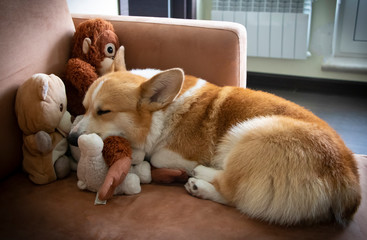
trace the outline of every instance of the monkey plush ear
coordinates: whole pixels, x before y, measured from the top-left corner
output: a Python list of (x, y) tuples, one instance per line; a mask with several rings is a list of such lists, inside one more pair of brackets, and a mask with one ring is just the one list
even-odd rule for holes
[(124, 50), (124, 46), (120, 46), (120, 47), (117, 51), (115, 55), (115, 57), (111, 67), (111, 72), (118, 71), (126, 71), (125, 57)]
[(89, 38), (85, 38), (83, 41), (82, 49), (84, 54), (87, 54), (91, 45), (91, 39)]

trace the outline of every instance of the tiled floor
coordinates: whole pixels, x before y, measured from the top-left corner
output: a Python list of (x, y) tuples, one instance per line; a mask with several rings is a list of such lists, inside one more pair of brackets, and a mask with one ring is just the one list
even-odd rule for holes
[(365, 95), (340, 95), (329, 93), (317, 93), (308, 91), (306, 92), (299, 90), (272, 88), (263, 86), (259, 87), (248, 85), (249, 88), (266, 91), (277, 95), (294, 102), (308, 109), (327, 122), (341, 135), (347, 145), (354, 153), (363, 154), (367, 154), (367, 91)]

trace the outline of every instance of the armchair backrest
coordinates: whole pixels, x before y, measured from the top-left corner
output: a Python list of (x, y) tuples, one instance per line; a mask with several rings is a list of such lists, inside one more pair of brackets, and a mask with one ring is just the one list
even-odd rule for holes
[(54, 73), (58, 75), (62, 74), (69, 56), (71, 40), (73, 34), (75, 30), (68, 8), (66, 1), (54, 0), (13, 0), (9, 1), (0, 1), (0, 50), (1, 54), (0, 61), (0, 108), (1, 112), (0, 123), (0, 179), (8, 175), (19, 167), (22, 159), (22, 135), (17, 123), (14, 108), (15, 95), (18, 87), (35, 73)]
[(246, 87), (246, 28), (238, 23), (166, 18), (118, 16), (78, 15), (72, 15), (76, 26), (81, 22), (92, 17), (101, 17), (109, 21), (113, 24), (121, 44), (125, 47), (127, 69), (142, 68), (149, 68), (166, 69), (176, 67), (183, 68), (186, 74), (195, 75), (218, 85), (230, 85)]

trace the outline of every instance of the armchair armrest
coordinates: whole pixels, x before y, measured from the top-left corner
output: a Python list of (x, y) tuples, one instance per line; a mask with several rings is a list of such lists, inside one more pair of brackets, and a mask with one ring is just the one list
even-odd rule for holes
[(198, 20), (191, 20), (164, 18), (120, 16), (79, 15), (73, 14), (73, 19), (75, 26), (87, 19), (98, 17), (108, 20), (113, 24), (121, 43), (125, 48), (127, 69), (142, 68), (149, 68), (166, 69), (176, 67), (183, 68), (186, 74), (194, 75), (221, 86), (228, 85), (246, 87), (246, 29), (242, 25), (235, 23)]

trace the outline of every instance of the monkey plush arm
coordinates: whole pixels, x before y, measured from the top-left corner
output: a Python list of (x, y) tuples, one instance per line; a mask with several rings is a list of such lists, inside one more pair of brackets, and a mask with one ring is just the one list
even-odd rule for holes
[(95, 67), (88, 63), (78, 58), (72, 58), (67, 62), (65, 77), (64, 81), (66, 90), (68, 106), (68, 111), (72, 114), (70, 115), (76, 116), (84, 114), (85, 110), (82, 104), (81, 98), (82, 100), (90, 85), (98, 78), (98, 76)]
[(78, 58), (70, 58), (67, 64), (66, 71), (66, 79), (77, 89), (81, 92), (84, 93), (88, 90), (89, 87), (98, 77), (95, 67), (94, 67), (90, 64)]

